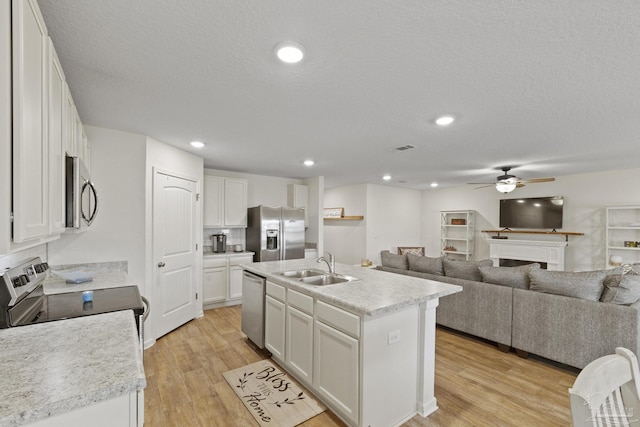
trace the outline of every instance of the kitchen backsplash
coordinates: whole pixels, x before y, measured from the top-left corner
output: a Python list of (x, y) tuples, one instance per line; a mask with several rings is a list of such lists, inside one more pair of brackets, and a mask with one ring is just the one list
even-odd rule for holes
[(227, 239), (226, 243), (228, 247), (229, 246), (237, 244), (241, 244), (244, 250), (246, 243), (246, 228), (204, 228), (203, 231), (203, 246), (211, 248), (212, 244), (211, 235), (216, 234), (222, 233), (227, 235)]
[(42, 261), (47, 261), (47, 249), (46, 244), (43, 244), (30, 249), (26, 249), (18, 252), (3, 256), (0, 256), (0, 272), (13, 267), (25, 260), (32, 257), (40, 257)]

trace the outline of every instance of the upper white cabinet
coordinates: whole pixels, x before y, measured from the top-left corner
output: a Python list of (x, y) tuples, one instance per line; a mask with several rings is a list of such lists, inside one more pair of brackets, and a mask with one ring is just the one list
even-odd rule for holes
[(247, 180), (242, 179), (217, 177), (205, 175), (204, 180), (204, 205), (203, 224), (205, 228), (224, 227), (246, 227), (247, 223), (247, 194), (248, 184)]
[(288, 186), (288, 207), (303, 208), (305, 213), (305, 227), (308, 227), (309, 221), (308, 205), (309, 205), (308, 187), (306, 185), (296, 184), (292, 184)]
[(63, 141), (65, 136), (64, 127), (66, 123), (66, 87), (64, 74), (51, 39), (49, 37), (48, 42), (49, 89), (48, 106), (48, 136), (49, 158), (49, 184), (50, 216), (50, 234), (62, 233), (65, 229), (65, 154)]
[(13, 240), (18, 243), (49, 236), (49, 157), (47, 127), (48, 92), (47, 29), (35, 0), (24, 0), (12, 2), (13, 80), (13, 212), (14, 216), (13, 233)]
[[(84, 163), (89, 164), (88, 141), (68, 89), (64, 74), (52, 41), (47, 34), (47, 30), (36, 0), (13, 0), (0, 3), (0, 103), (0, 254), (6, 254), (42, 244), (58, 238), (65, 229), (65, 153), (83, 156)], [(77, 154), (77, 146), (83, 147), (81, 153)]]

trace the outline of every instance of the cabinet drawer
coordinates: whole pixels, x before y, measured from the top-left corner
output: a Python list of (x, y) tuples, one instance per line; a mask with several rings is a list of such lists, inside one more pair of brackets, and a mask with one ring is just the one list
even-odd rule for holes
[(242, 256), (240, 257), (230, 257), (229, 260), (229, 265), (231, 266), (245, 264), (252, 263), (253, 257), (251, 256)]
[(287, 303), (292, 306), (308, 314), (313, 315), (313, 298), (293, 290), (289, 289), (287, 296)]
[(223, 257), (209, 258), (205, 257), (203, 261), (203, 268), (207, 268), (226, 267), (227, 265), (227, 259)]
[(266, 294), (283, 302), (285, 301), (285, 288), (272, 282), (268, 281), (266, 283)]
[(318, 301), (316, 308), (317, 319), (340, 330), (354, 337), (359, 338), (360, 334), (360, 317), (358, 316), (320, 301)]

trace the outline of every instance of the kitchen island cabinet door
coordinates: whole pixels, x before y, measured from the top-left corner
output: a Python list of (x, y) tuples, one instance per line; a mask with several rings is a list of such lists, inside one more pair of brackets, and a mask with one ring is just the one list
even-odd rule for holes
[(314, 358), (314, 375), (313, 379), (314, 389), (325, 399), (344, 417), (353, 424), (358, 425), (359, 410), (358, 405), (359, 385), (359, 341), (321, 322), (316, 320)]
[(285, 354), (285, 304), (268, 295), (265, 298), (265, 348), (271, 352), (273, 357), (280, 362), (284, 362)]
[(285, 365), (296, 374), (299, 379), (308, 384), (312, 384), (313, 360), (313, 317), (291, 306), (287, 306), (286, 317), (286, 352)]

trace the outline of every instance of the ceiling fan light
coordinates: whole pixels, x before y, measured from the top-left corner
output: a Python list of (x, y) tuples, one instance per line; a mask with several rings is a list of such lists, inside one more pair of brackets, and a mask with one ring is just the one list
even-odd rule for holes
[(508, 193), (514, 190), (515, 190), (516, 186), (517, 186), (515, 182), (512, 182), (508, 180), (504, 180), (506, 181), (501, 181), (497, 182), (495, 186), (497, 190), (498, 191), (504, 193)]

